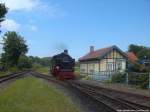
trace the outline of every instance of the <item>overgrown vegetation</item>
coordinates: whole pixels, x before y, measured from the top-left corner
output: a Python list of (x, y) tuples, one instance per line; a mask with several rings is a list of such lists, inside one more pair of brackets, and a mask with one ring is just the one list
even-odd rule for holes
[(41, 80), (39, 80), (33, 77), (26, 77), (26, 78), (18, 80), (14, 82), (6, 88), (0, 92), (0, 112), (77, 112), (77, 110), (73, 105), (70, 100), (61, 93), (48, 85), (47, 83)]
[(138, 86), (139, 87), (144, 89), (148, 88), (149, 78), (149, 74), (148, 73), (142, 74), (133, 73), (129, 73), (129, 84)]
[(126, 74), (124, 73), (115, 73), (117, 74), (113, 74), (112, 77), (111, 82), (116, 83), (126, 83)]
[(50, 70), (49, 66), (43, 66), (39, 64), (35, 63), (36, 64), (33, 64), (32, 70), (33, 70), (40, 73), (45, 74), (49, 74)]
[[(112, 78), (111, 82), (114, 83), (120, 83), (132, 85), (138, 87), (145, 89), (148, 88), (149, 80), (149, 74), (147, 73), (141, 73), (143, 74), (133, 72), (129, 72), (127, 76), (127, 73), (117, 73), (113, 75), (112, 74)], [(128, 83), (127, 81), (128, 79)]]

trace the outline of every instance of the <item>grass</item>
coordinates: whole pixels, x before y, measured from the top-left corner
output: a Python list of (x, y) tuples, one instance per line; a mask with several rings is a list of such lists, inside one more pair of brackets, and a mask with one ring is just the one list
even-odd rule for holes
[(9, 74), (12, 73), (8, 71), (4, 72), (1, 72), (0, 70), (0, 76), (4, 76)]
[(12, 73), (15, 73), (23, 71), (21, 70), (20, 70), (16, 67), (12, 67), (10, 68), (6, 71), (0, 71), (0, 76), (8, 75)]
[(34, 70), (36, 71), (43, 74), (49, 74), (49, 67), (40, 67)]
[(32, 68), (32, 70), (33, 70), (40, 73), (45, 74), (49, 74), (50, 67), (48, 66), (46, 66), (46, 67), (39, 64), (34, 64)]
[(44, 82), (33, 77), (26, 77), (28, 78), (21, 79), (16, 81), (0, 92), (0, 112), (77, 112), (76, 108), (73, 105), (70, 100), (61, 93), (56, 90), (53, 88), (48, 86), (48, 84)]

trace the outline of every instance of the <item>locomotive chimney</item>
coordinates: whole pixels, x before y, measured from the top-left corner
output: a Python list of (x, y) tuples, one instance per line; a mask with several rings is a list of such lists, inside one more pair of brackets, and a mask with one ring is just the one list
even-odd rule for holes
[(64, 51), (65, 54), (68, 54), (68, 50), (66, 48)]
[(94, 46), (90, 46), (90, 53), (93, 52), (94, 52)]

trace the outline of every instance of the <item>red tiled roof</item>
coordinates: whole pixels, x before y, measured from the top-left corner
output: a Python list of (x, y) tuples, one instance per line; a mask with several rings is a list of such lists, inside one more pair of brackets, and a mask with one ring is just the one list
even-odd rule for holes
[(116, 46), (112, 46), (110, 47), (104, 48), (91, 52), (90, 52), (84, 56), (80, 58), (79, 57), (79, 61), (84, 61), (85, 60), (97, 58), (102, 56), (106, 53), (108, 52)]
[(132, 52), (128, 52), (127, 54), (128, 58), (131, 62), (134, 62), (138, 60), (137, 56)]

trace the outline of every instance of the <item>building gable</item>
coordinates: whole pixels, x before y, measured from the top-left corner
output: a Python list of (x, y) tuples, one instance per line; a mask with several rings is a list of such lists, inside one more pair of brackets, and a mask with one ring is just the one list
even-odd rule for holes
[(104, 58), (105, 59), (111, 59), (115, 58), (116, 59), (121, 59), (126, 57), (119, 52), (120, 51), (113, 49), (115, 50), (110, 51)]

